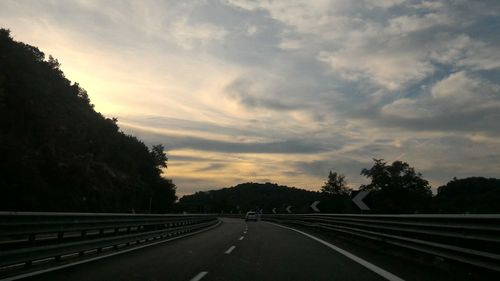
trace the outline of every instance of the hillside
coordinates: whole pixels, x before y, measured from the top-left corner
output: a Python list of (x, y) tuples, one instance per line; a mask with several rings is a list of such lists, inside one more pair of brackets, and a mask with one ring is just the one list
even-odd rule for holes
[(72, 211), (95, 212), (147, 212), (151, 202), (153, 212), (167, 212), (175, 200), (175, 185), (161, 176), (161, 168), (166, 165), (166, 158), (160, 146), (151, 150), (135, 137), (120, 132), (115, 119), (106, 118), (99, 113), (95, 112), (87, 94), (77, 83), (71, 83), (60, 70), (58, 61), (50, 56), (47, 60), (45, 54), (37, 48), (12, 39), (8, 30), (0, 29), (0, 184), (1, 188), (0, 205), (1, 211)]
[(262, 208), (264, 212), (270, 213), (274, 207), (279, 212), (285, 212), (285, 208), (291, 204), (294, 212), (307, 212), (310, 204), (316, 200), (320, 199), (321, 194), (317, 192), (269, 183), (259, 184), (261, 183), (243, 183), (232, 187), (215, 190), (197, 192), (191, 195), (187, 195), (181, 198), (179, 204), (182, 209), (189, 212), (202, 212), (231, 213), (244, 212), (258, 208)]

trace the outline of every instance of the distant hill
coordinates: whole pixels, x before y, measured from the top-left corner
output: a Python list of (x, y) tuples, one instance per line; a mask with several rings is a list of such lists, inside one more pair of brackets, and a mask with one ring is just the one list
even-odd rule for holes
[(152, 212), (166, 212), (176, 199), (174, 184), (161, 176), (161, 169), (167, 162), (161, 147), (151, 150), (143, 143), (134, 137), (120, 132), (115, 119), (106, 118), (94, 110), (86, 92), (76, 83), (71, 83), (60, 70), (58, 61), (50, 56), (46, 59), (45, 54), (37, 48), (12, 39), (8, 30), (0, 28), (0, 211), (70, 211), (93, 212), (146, 212), (151, 204)]
[(224, 188), (216, 190), (204, 191), (182, 197), (179, 202), (180, 208), (189, 212), (195, 212), (218, 213), (222, 212), (227, 213), (232, 213), (244, 212), (260, 208), (266, 213), (271, 213), (273, 208), (277, 208), (278, 212), (284, 213), (287, 206), (291, 205), (294, 212), (308, 212), (311, 203), (321, 198), (321, 193), (292, 187), (283, 186), (271, 183), (253, 183), (249, 182), (236, 185), (235, 187)]

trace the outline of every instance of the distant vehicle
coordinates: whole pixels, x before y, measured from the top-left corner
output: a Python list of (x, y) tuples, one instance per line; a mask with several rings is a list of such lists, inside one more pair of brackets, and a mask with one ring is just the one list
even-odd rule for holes
[(251, 220), (258, 221), (258, 216), (255, 212), (249, 211), (251, 212), (247, 212), (245, 217), (245, 221), (249, 221)]

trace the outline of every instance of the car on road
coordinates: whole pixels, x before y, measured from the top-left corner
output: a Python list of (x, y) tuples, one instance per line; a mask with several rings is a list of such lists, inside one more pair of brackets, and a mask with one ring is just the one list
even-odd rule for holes
[(251, 221), (249, 220), (258, 221), (258, 214), (257, 216), (256, 212), (250, 211), (251, 212), (247, 212), (245, 217), (245, 221)]

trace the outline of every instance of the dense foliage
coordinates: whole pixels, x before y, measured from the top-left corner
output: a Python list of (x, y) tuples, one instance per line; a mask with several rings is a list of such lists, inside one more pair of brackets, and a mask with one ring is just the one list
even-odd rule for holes
[(409, 164), (401, 161), (395, 161), (391, 164), (387, 164), (383, 159), (374, 159), (374, 165), (369, 169), (363, 169), (360, 174), (365, 176), (371, 180), (370, 184), (362, 185), (359, 189), (371, 191), (371, 207), (378, 212), (389, 213), (411, 213), (423, 211), (429, 211), (432, 201), (432, 195), (431, 188), (427, 180), (423, 179), (421, 174), (416, 172)]
[(500, 213), (500, 179), (477, 177), (471, 177), (463, 179), (454, 179), (445, 185), (438, 188), (438, 192), (435, 198), (435, 209), (440, 212), (453, 213)]
[(166, 167), (166, 157), (161, 146), (156, 146), (150, 151), (145, 144), (134, 137), (120, 132), (115, 119), (106, 118), (94, 111), (87, 94), (77, 83), (72, 83), (64, 77), (57, 61), (50, 56), (46, 61), (44, 53), (35, 47), (14, 41), (10, 36), (8, 30), (0, 29), (0, 183), (1, 191), (0, 202), (1, 210), (16, 211), (77, 211), (100, 212), (146, 212), (151, 207), (153, 212), (166, 212), (176, 199), (174, 184), (161, 176), (161, 168)]
[(180, 199), (180, 206), (184, 211), (193, 212), (212, 212), (237, 213), (261, 209), (266, 213), (271, 213), (274, 207), (279, 213), (286, 213), (285, 209), (290, 205), (292, 208), (293, 212), (308, 212), (310, 203), (320, 199), (320, 193), (291, 187), (282, 186), (271, 183), (259, 184), (261, 183), (244, 183), (233, 187), (207, 191), (201, 191), (194, 194), (185, 196)]

